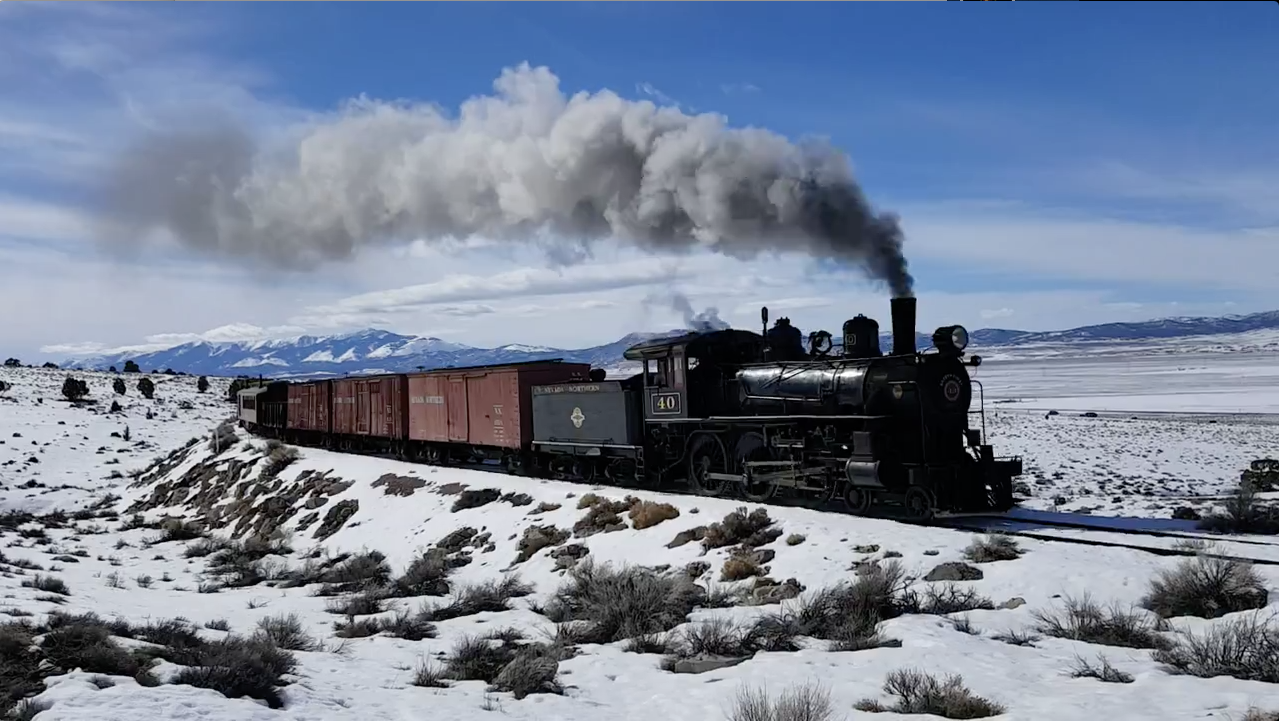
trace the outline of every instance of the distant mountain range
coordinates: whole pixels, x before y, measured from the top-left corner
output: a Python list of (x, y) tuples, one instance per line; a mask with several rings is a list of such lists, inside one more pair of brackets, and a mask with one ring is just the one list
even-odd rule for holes
[[(478, 348), (429, 337), (410, 336), (372, 329), (354, 333), (328, 336), (304, 336), (278, 340), (219, 343), (197, 342), (139, 355), (108, 355), (67, 361), (71, 367), (104, 370), (112, 366), (122, 369), (126, 360), (134, 360), (145, 371), (171, 369), (175, 371), (214, 376), (259, 375), (274, 377), (300, 377), (342, 375), (469, 366), (556, 358), (603, 367), (618, 367), (625, 349), (645, 340), (688, 332), (680, 329), (662, 333), (633, 333), (608, 344), (575, 350), (514, 344), (493, 348)], [(1245, 333), (1263, 330), (1279, 330), (1279, 310), (1243, 316), (1169, 318), (1135, 323), (1109, 323), (1059, 331), (1037, 332), (1003, 329), (983, 329), (970, 332), (970, 349), (983, 353), (1036, 346), (1063, 346), (1108, 344)], [(918, 348), (931, 348), (931, 336), (920, 332), (916, 337)], [(881, 333), (881, 348), (891, 348), (891, 333)]]

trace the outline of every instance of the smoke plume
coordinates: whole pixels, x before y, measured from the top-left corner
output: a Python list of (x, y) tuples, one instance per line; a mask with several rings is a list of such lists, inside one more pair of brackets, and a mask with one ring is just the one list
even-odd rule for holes
[(556, 262), (572, 263), (589, 256), (593, 241), (613, 237), (650, 252), (711, 251), (746, 260), (765, 252), (792, 252), (860, 267), (901, 296), (913, 291), (897, 217), (873, 210), (855, 181), (847, 157), (827, 144), (796, 144), (765, 129), (729, 128), (721, 115), (690, 115), (646, 101), (628, 101), (609, 91), (564, 95), (550, 70), (523, 65), (505, 70), (494, 84), (495, 94), (466, 100), (454, 118), (431, 106), (357, 99), (332, 115), (295, 129), (284, 148), (268, 147), (234, 124), (145, 137), (122, 157), (105, 179), (104, 194), (112, 229), (102, 235), (109, 244), (131, 244), (155, 229), (166, 230), (189, 249), (292, 269), (308, 269), (326, 261), (346, 259), (371, 243), (417, 240), (439, 242), (476, 237), (541, 245)]
[[(705, 332), (728, 329), (732, 326), (722, 319), (718, 316), (718, 308), (711, 306), (700, 312), (695, 311), (689, 299), (682, 293), (675, 291), (664, 299), (671, 309), (682, 314), (685, 327), (692, 331)], [(661, 301), (657, 296), (649, 296), (645, 303), (651, 304)]]

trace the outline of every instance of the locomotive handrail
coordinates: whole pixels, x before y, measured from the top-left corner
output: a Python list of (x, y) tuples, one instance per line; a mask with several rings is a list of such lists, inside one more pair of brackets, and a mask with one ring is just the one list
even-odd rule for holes
[(969, 414), (976, 412), (981, 416), (982, 439), (983, 445), (986, 441), (987, 435), (984, 408), (984, 387), (980, 380), (970, 379), (971, 383), (976, 386), (979, 392), (979, 410), (975, 411), (970, 410)]

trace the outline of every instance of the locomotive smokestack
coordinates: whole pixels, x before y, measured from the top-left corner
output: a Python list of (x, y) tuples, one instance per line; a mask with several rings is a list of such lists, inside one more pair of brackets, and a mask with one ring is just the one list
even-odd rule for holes
[(890, 300), (892, 320), (893, 355), (902, 355), (911, 354), (916, 351), (916, 299), (912, 297), (895, 297)]

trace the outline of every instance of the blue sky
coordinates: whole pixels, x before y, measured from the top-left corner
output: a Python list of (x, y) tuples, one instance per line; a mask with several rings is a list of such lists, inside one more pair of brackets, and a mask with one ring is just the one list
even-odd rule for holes
[[(433, 102), (453, 111), (470, 96), (489, 95), (500, 72), (523, 62), (551, 69), (564, 93), (610, 89), (626, 98), (726, 115), (731, 126), (761, 126), (790, 137), (823, 136), (849, 154), (858, 180), (876, 206), (901, 215), (924, 322), (1041, 329), (1169, 315), (1240, 313), (1279, 307), (1279, 95), (1270, 90), (1279, 71), (1279, 9), (1270, 3), (1038, 3), (622, 4), (618, 3), (170, 4), (30, 4), (0, 3), (0, 254), (0, 287), (11, 304), (35, 293), (47, 299), (0, 332), (0, 342), (28, 355), (207, 339), (220, 340), (378, 325), (475, 344), (515, 342), (573, 345), (608, 341), (629, 330), (670, 327), (674, 313), (638, 301), (671, 286), (738, 323), (752, 323), (760, 303), (788, 309), (793, 317), (831, 327), (857, 312), (885, 315), (887, 294), (854, 273), (818, 274), (802, 259), (731, 263), (717, 256), (667, 263), (620, 250), (559, 274), (533, 251), (479, 245), (446, 253), (422, 244), (376, 247), (351, 261), (280, 278), (162, 246), (133, 261), (97, 252), (103, 171), (144, 129), (171, 129), (214, 114), (235, 118), (263, 138), (288, 143), (289, 131), (327, 121), (352, 97)], [(626, 279), (609, 288), (610, 267)]]

